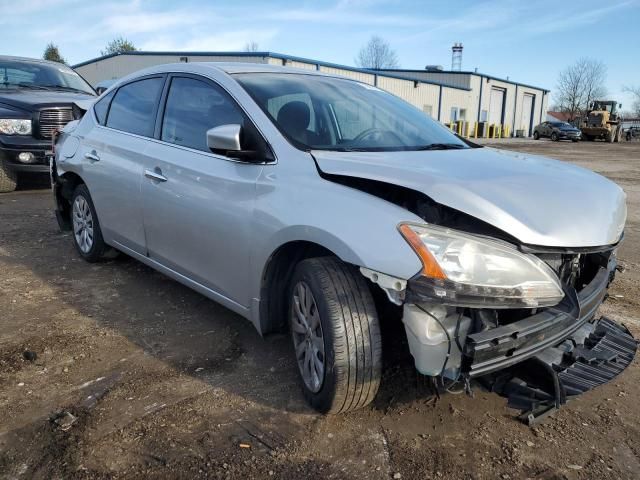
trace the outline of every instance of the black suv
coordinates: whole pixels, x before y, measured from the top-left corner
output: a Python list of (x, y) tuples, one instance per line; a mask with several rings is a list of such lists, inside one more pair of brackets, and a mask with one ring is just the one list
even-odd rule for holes
[(0, 56), (0, 192), (9, 192), (15, 190), (18, 173), (23, 172), (49, 172), (47, 154), (51, 149), (51, 139), (54, 132), (81, 115), (81, 109), (76, 106), (74, 102), (92, 100), (96, 94), (92, 87), (72, 69), (63, 64), (40, 60), (6, 56)]

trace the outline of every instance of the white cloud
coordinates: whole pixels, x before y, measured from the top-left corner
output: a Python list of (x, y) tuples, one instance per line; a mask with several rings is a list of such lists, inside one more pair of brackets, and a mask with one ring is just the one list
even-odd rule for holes
[(251, 29), (253, 30), (237, 30), (217, 33), (200, 35), (194, 32), (179, 37), (175, 36), (161, 35), (148, 39), (140, 45), (141, 50), (164, 51), (241, 51), (248, 41), (252, 40), (257, 42), (261, 48), (266, 50), (265, 45), (277, 35), (278, 31), (274, 29), (260, 30)]
[[(178, 27), (192, 26), (202, 22), (203, 18), (201, 14), (177, 11), (179, 12), (151, 12), (145, 13), (139, 12), (127, 14), (121, 14), (109, 16), (104, 19), (102, 23), (105, 29), (114, 33), (120, 33), (126, 35), (130, 35), (141, 33), (155, 32)], [(208, 21), (213, 20), (209, 16)]]

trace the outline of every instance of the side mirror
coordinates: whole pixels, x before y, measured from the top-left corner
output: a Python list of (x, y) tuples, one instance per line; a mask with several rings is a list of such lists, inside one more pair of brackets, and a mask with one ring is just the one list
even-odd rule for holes
[(208, 148), (214, 151), (234, 152), (241, 151), (240, 135), (241, 133), (241, 125), (237, 124), (227, 124), (209, 129), (206, 133)]
[(221, 154), (233, 158), (253, 163), (259, 163), (263, 161), (260, 157), (259, 153), (255, 150), (243, 150), (241, 142), (242, 126), (238, 124), (226, 124), (210, 129), (206, 132), (207, 140), (207, 146), (212, 152)]

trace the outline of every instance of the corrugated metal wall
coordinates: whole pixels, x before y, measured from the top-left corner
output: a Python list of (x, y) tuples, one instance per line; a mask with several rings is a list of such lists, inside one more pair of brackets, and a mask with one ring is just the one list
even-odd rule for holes
[(442, 72), (417, 71), (415, 70), (394, 70), (389, 72), (389, 74), (395, 74), (412, 78), (455, 86), (465, 88), (471, 88), (471, 79), (472, 75), (464, 74), (457, 74)]
[(120, 55), (99, 60), (76, 68), (76, 71), (86, 79), (90, 84), (94, 86), (99, 82), (103, 80), (120, 78), (141, 69), (161, 64), (181, 62), (181, 57), (186, 57), (189, 62), (239, 62), (266, 63), (268, 59), (258, 56), (254, 57), (212, 56), (190, 56), (186, 55)]
[(433, 118), (437, 118), (439, 95), (439, 86), (381, 76), (379, 76), (377, 86), (407, 101), (426, 113), (429, 113)]

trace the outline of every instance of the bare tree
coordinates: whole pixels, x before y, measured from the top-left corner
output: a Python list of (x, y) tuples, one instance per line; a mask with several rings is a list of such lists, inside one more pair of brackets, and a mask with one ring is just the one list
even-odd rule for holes
[(113, 54), (133, 51), (137, 50), (134, 44), (131, 41), (121, 36), (110, 41), (107, 45), (104, 50), (101, 51), (101, 55), (108, 55)]
[(356, 65), (363, 68), (379, 69), (390, 68), (398, 68), (399, 64), (396, 53), (385, 40), (378, 36), (373, 35), (366, 45), (361, 48), (355, 60)]
[(50, 41), (47, 45), (43, 54), (43, 59), (60, 63), (65, 64), (67, 63), (60, 53), (57, 45)]
[(251, 40), (245, 44), (244, 49), (245, 52), (257, 52), (259, 49), (259, 44), (255, 41)]
[(623, 92), (630, 93), (633, 99), (633, 106), (632, 104), (633, 115), (640, 117), (640, 85), (633, 86), (623, 86)]
[(558, 78), (556, 100), (563, 112), (569, 113), (570, 120), (573, 120), (579, 114), (586, 111), (593, 100), (604, 97), (607, 93), (605, 85), (607, 70), (606, 65), (601, 61), (583, 57), (573, 64), (562, 70)]

